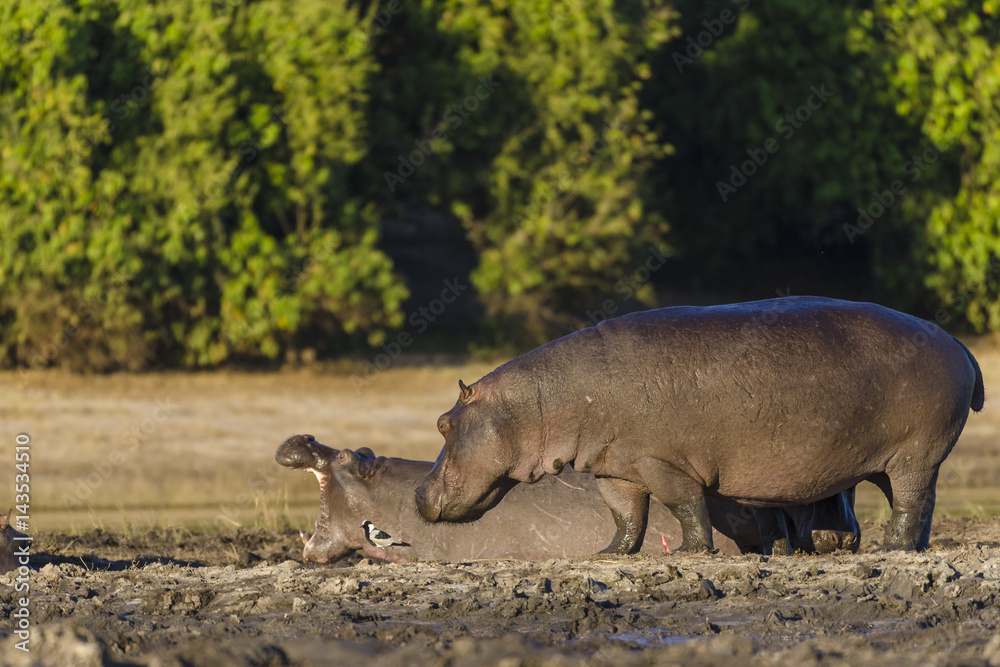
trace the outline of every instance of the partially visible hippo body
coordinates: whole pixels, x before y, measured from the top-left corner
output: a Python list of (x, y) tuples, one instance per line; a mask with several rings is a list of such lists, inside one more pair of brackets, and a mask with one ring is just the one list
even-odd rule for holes
[(19, 532), (9, 525), (11, 510), (4, 514), (0, 514), (0, 574), (8, 572), (16, 569), (21, 565), (15, 552), (25, 542), (15, 542), (15, 538), (21, 538), (28, 537), (23, 533)]
[[(283, 466), (312, 471), (320, 483), (320, 508), (313, 533), (304, 547), (304, 559), (322, 563), (332, 562), (361, 549), (366, 556), (400, 562), (415, 559), (455, 561), (482, 558), (506, 558), (530, 560), (590, 556), (614, 535), (616, 526), (597, 490), (593, 476), (566, 469), (557, 477), (512, 491), (502, 506), (476, 522), (458, 524), (428, 523), (420, 517), (414, 499), (414, 490), (431, 470), (433, 463), (375, 456), (369, 448), (335, 450), (319, 443), (310, 435), (295, 435), (284, 442), (276, 452), (276, 461)], [(666, 544), (670, 549), (681, 545), (681, 530), (676, 520), (661, 504), (652, 505), (643, 552), (663, 554)], [(382, 549), (369, 544), (361, 524), (366, 521), (413, 546)], [(717, 546), (726, 553), (739, 553), (740, 549), (729, 539), (717, 533)], [(756, 535), (752, 520), (748, 527)]]
[(510, 361), (467, 388), (460, 380), (459, 402), (437, 421), (446, 446), (415, 496), (421, 513), (428, 521), (460, 521), (483, 515), (519, 482), (533, 482), (572, 463), (577, 471), (593, 473), (619, 528), (605, 552), (632, 553), (643, 544), (650, 494), (669, 508), (682, 525), (684, 549), (703, 550), (713, 545), (708, 497), (764, 508), (755, 519), (764, 540), (776, 546), (791, 534), (780, 506), (810, 506), (839, 517), (836, 533), (845, 538), (841, 505), (859, 481), (872, 481), (884, 492), (892, 507), (883, 543), (886, 548), (923, 550), (928, 546), (938, 470), (963, 430), (970, 409), (979, 411), (984, 405), (983, 377), (976, 361), (964, 345), (929, 322), (876, 305), (813, 297), (789, 297), (727, 306), (665, 308), (626, 315), (571, 334)]
[(718, 532), (732, 539), (743, 553), (761, 553), (765, 555), (787, 555), (797, 552), (826, 554), (842, 549), (857, 552), (860, 547), (860, 525), (854, 513), (855, 488), (846, 491), (808, 505), (799, 505), (770, 508), (731, 503), (710, 497), (705, 498), (712, 525)]

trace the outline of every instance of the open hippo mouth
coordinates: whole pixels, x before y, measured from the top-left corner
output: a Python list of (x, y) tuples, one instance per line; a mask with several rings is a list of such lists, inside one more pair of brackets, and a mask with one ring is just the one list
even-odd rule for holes
[(352, 550), (334, 553), (331, 547), (333, 540), (331, 528), (331, 510), (330, 506), (332, 466), (331, 462), (338, 452), (334, 449), (318, 443), (312, 435), (304, 434), (291, 437), (280, 446), (275, 457), (279, 464), (286, 467), (312, 472), (316, 477), (320, 490), (320, 504), (313, 535), (309, 536), (300, 530), (300, 536), (304, 543), (303, 556), (306, 560), (325, 564), (340, 559)]

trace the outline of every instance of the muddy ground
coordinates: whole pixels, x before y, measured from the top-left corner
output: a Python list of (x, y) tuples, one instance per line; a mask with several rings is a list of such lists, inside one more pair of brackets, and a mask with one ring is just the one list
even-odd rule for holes
[[(131, 535), (92, 531), (80, 536), (41, 534), (34, 543), (36, 572), (31, 575), (31, 654), (19, 652), (6, 629), (0, 661), (12, 665), (367, 665), (614, 665), (679, 664), (688, 665), (1000, 665), (1000, 517), (936, 521), (931, 550), (921, 554), (878, 551), (880, 524), (865, 522), (862, 553), (781, 557), (666, 554), (662, 556), (528, 562), (504, 561), (393, 564), (356, 558), (327, 567), (302, 562), (297, 534), (266, 529), (235, 529), (214, 536), (167, 529)], [(0, 616), (9, 618), (15, 604), (11, 574), (0, 578)]]

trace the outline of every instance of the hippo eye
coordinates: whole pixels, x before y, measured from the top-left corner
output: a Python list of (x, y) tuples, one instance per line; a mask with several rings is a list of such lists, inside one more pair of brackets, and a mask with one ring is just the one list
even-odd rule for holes
[(451, 425), (447, 415), (443, 415), (438, 419), (437, 425), (439, 432), (443, 435), (447, 436), (447, 433), (451, 430)]

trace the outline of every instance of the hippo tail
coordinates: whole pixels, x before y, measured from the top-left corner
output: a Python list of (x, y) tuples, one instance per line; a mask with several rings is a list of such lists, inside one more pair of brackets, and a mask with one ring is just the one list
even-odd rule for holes
[(973, 411), (978, 412), (983, 409), (985, 402), (985, 394), (983, 378), (979, 364), (969, 349), (958, 339), (954, 339), (962, 348), (965, 352), (975, 372), (975, 380), (971, 402), (970, 406)]

